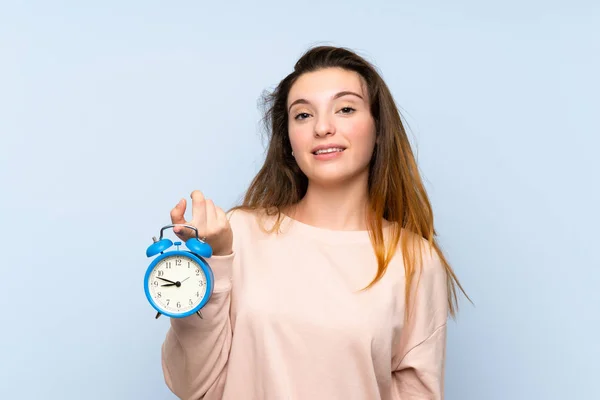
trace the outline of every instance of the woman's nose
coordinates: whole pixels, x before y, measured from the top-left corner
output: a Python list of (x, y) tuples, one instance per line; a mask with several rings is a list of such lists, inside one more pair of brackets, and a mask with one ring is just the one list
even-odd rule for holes
[(335, 127), (330, 118), (328, 117), (320, 117), (315, 125), (314, 132), (316, 137), (321, 137), (330, 136), (335, 134)]

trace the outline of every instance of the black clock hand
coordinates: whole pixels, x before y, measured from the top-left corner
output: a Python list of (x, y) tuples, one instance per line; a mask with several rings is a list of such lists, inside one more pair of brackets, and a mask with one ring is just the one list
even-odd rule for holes
[(161, 287), (174, 286), (180, 287), (183, 282), (188, 279), (190, 278), (188, 277), (186, 278), (180, 282), (179, 281), (172, 283), (165, 284), (161, 285)]
[(190, 278), (188, 277), (186, 278), (180, 282), (179, 281), (172, 283), (165, 284), (161, 285), (161, 287), (172, 286), (176, 285), (174, 286), (180, 287), (183, 282), (188, 279)]
[(175, 286), (180, 287), (182, 282), (190, 278), (188, 277), (184, 279), (184, 280), (180, 282), (178, 281), (174, 282), (163, 278), (157, 277), (157, 278), (167, 282), (169, 282), (169, 283), (161, 285), (161, 287)]
[(179, 281), (175, 282), (172, 281), (164, 278), (158, 277), (157, 278), (170, 283), (167, 284), (164, 284), (160, 286), (162, 287), (175, 286), (180, 287), (182, 282), (183, 282), (188, 279), (189, 279), (189, 276), (180, 282)]
[[(164, 278), (158, 277), (156, 278), (167, 282), (168, 282), (173, 285), (174, 285), (176, 284), (177, 283), (170, 280)], [(164, 284), (163, 286), (165, 286)]]

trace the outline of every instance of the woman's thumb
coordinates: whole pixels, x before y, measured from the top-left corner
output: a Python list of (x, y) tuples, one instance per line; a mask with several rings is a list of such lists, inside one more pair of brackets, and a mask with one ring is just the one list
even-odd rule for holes
[[(182, 198), (176, 206), (172, 209), (170, 214), (171, 218), (172, 224), (185, 224), (184, 212), (185, 214), (186, 203), (185, 199)], [(180, 233), (183, 229), (183, 227), (174, 227), (174, 233)]]

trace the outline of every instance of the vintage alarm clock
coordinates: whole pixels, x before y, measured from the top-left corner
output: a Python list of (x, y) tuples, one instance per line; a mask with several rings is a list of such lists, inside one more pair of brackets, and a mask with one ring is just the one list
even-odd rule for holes
[[(212, 257), (212, 249), (210, 245), (198, 237), (198, 232), (195, 227), (183, 224), (173, 224), (162, 227), (159, 239), (152, 238), (154, 243), (149, 246), (146, 251), (147, 257), (156, 257), (147, 268), (144, 279), (145, 294), (149, 302), (157, 312), (155, 319), (163, 315), (174, 318), (181, 318), (189, 316), (195, 313), (202, 319), (201, 309), (208, 301), (212, 293), (214, 280), (212, 271), (205, 259)], [(181, 242), (175, 242), (163, 237), (163, 230), (177, 226), (182, 226), (194, 230), (197, 235), (185, 241), (186, 250), (180, 250)], [(175, 245), (176, 250), (166, 251)]]

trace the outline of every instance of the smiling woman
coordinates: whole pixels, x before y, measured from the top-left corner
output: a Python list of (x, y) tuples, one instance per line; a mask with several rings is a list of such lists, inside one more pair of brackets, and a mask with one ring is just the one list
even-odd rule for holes
[[(226, 214), (199, 191), (192, 192), (193, 221), (184, 221), (186, 203), (183, 199), (171, 212), (172, 223), (194, 225), (215, 251), (210, 263), (215, 275), (214, 294), (203, 310), (204, 319), (189, 317), (173, 320), (163, 346), (163, 369), (167, 385), (182, 399), (443, 399), (447, 317), (455, 314), (459, 283), (436, 242), (433, 214), (408, 140), (389, 89), (373, 66), (350, 50), (332, 47), (316, 47), (307, 52), (266, 100), (269, 107), (265, 116), (271, 135), (265, 163), (249, 187), (242, 204)], [(186, 240), (189, 233), (179, 229), (177, 235)]]
[(332, 187), (337, 183), (344, 184), (349, 179), (358, 178), (361, 182), (363, 202), (366, 198), (366, 191), (368, 180), (369, 164), (373, 154), (376, 135), (374, 119), (370, 112), (365, 84), (358, 73), (340, 68), (327, 68), (301, 75), (290, 90), (288, 98), (292, 100), (289, 109), (290, 120), (288, 126), (290, 144), (298, 165), (312, 184)]

